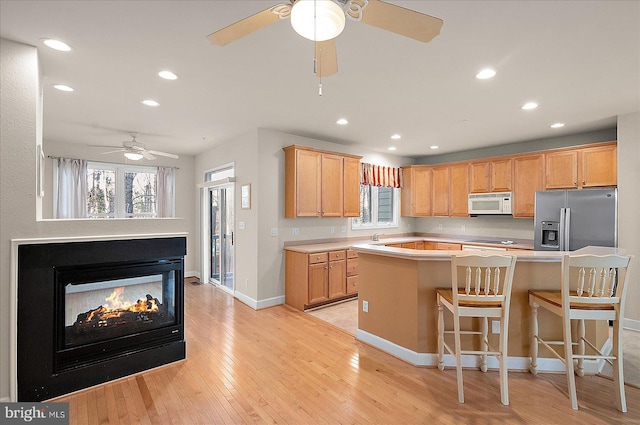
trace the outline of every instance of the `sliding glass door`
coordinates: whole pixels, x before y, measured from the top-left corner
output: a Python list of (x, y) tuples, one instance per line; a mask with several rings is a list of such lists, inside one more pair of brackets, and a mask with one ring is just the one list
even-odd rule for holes
[(231, 183), (230, 185), (223, 185), (209, 188), (209, 196), (210, 212), (209, 217), (210, 239), (210, 279), (213, 283), (218, 284), (232, 291), (234, 290), (234, 187)]

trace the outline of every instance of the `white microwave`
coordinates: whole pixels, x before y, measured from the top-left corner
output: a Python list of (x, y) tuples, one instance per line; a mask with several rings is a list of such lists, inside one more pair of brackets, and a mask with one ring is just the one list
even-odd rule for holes
[(507, 215), (512, 214), (511, 205), (511, 192), (498, 192), (494, 193), (486, 193), (468, 194), (468, 213), (472, 215), (508, 214)]

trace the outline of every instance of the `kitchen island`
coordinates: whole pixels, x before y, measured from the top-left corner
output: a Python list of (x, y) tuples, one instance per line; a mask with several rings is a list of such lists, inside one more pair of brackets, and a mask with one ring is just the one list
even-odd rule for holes
[[(360, 277), (357, 339), (374, 346), (418, 366), (437, 366), (437, 321), (436, 288), (450, 287), (450, 261), (452, 255), (461, 254), (461, 251), (427, 251), (368, 244), (358, 244), (352, 247), (358, 251)], [(518, 255), (513, 284), (509, 329), (509, 370), (527, 370), (529, 366), (529, 316), (528, 289), (560, 289), (561, 258), (567, 252), (531, 251), (506, 251), (505, 255)], [(562, 337), (561, 321), (546, 311), (539, 311), (540, 333), (549, 337)], [(608, 328), (605, 322), (597, 323), (587, 323), (586, 334), (606, 351), (609, 344)], [(550, 353), (540, 349), (539, 371), (564, 371), (564, 365)], [(617, 252), (616, 248), (587, 247), (573, 253), (578, 254), (608, 254)], [(476, 356), (469, 356), (463, 359), (463, 365), (473, 367), (477, 365)], [(585, 362), (585, 373), (597, 373), (597, 363)], [(453, 357), (445, 356), (445, 365), (452, 366), (456, 364)], [(487, 366), (497, 368), (497, 359), (489, 357)], [(497, 335), (489, 334), (491, 345), (498, 346)], [(445, 327), (451, 329), (451, 317), (445, 314)], [(463, 340), (463, 344), (475, 344), (479, 348), (479, 341)], [(468, 319), (467, 325), (478, 327), (478, 323), (470, 322), (478, 319)]]

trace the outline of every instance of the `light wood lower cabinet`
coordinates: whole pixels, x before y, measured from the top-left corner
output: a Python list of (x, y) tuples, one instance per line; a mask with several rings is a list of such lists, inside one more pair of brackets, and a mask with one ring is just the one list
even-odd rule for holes
[(357, 252), (353, 250), (339, 250), (319, 253), (309, 254), (285, 250), (285, 304), (300, 310), (303, 310), (341, 299), (357, 295), (357, 278), (358, 274), (357, 263)]
[(436, 250), (459, 250), (463, 249), (461, 244), (453, 243), (445, 243), (439, 242), (438, 241)]

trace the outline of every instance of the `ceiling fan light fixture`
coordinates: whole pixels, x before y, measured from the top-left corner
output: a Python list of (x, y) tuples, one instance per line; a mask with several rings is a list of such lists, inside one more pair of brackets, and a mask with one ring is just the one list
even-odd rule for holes
[(303, 37), (313, 41), (323, 41), (335, 38), (342, 32), (345, 26), (345, 15), (343, 9), (336, 3), (332, 0), (298, 0), (292, 5), (290, 18), (293, 29)]
[(125, 152), (124, 155), (127, 159), (135, 161), (141, 160), (143, 157), (144, 156), (140, 153), (136, 152)]

